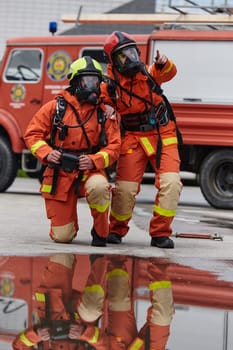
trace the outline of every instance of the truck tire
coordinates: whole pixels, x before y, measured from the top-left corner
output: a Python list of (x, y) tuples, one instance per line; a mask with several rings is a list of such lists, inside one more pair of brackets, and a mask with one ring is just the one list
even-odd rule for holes
[(215, 208), (222, 209), (233, 209), (233, 150), (227, 149), (224, 150), (214, 151), (207, 156), (204, 160), (201, 167), (200, 171), (199, 180), (201, 191), (203, 195), (210, 205)]
[(4, 192), (5, 191), (11, 186), (14, 181), (16, 177), (18, 168), (16, 155), (12, 152), (11, 147), (8, 141), (5, 137), (0, 136), (0, 192)]

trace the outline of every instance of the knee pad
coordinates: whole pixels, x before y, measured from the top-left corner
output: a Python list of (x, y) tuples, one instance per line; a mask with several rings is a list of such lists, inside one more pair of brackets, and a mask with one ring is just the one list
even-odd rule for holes
[(182, 185), (179, 174), (174, 172), (170, 172), (168, 173), (164, 173), (160, 174), (160, 182), (159, 191), (161, 195), (159, 195), (159, 198), (160, 206), (166, 209), (176, 209), (179, 199), (182, 188)]
[(68, 223), (68, 224), (60, 226), (52, 226), (51, 229), (50, 236), (55, 242), (62, 243), (70, 243), (76, 235), (77, 233), (75, 229), (75, 227), (74, 222), (73, 222)]
[(130, 292), (129, 286), (128, 273), (126, 276), (126, 272), (120, 269), (115, 269), (109, 273), (107, 281), (108, 295), (109, 306), (110, 310), (115, 311), (125, 311), (130, 310), (131, 305), (130, 302), (130, 296), (129, 298)]
[(133, 209), (135, 204), (135, 197), (138, 192), (138, 190), (139, 186), (137, 182), (119, 181), (115, 183), (117, 184), (113, 190), (113, 193), (112, 210), (116, 213), (120, 215), (127, 215), (132, 212)]
[(85, 186), (87, 194), (88, 202), (97, 204), (101, 206), (101, 205), (105, 205), (106, 202), (110, 200), (110, 186), (107, 180), (103, 175), (99, 174), (90, 177), (86, 182)]

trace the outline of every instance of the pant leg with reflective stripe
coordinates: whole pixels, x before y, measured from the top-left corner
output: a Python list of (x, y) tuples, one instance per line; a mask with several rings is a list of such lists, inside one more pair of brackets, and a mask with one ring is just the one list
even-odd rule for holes
[(44, 270), (41, 278), (40, 285), (37, 289), (35, 293), (35, 297), (37, 304), (38, 313), (41, 318), (45, 318), (46, 312), (46, 296), (48, 293), (50, 308), (49, 306), (50, 319), (68, 319), (69, 317), (65, 307), (68, 303), (71, 297), (72, 289), (72, 282), (74, 270), (75, 262), (75, 258), (73, 254), (56, 254), (51, 256), (49, 261)]
[(90, 208), (93, 219), (93, 226), (100, 237), (108, 237), (108, 220), (109, 214), (110, 198), (110, 194), (111, 188), (107, 180), (103, 175), (99, 174), (95, 174), (88, 178), (85, 184), (86, 194), (86, 198)]
[(144, 328), (144, 336), (146, 336), (145, 328), (149, 327), (150, 347), (152, 349), (161, 350), (165, 350), (168, 339), (170, 332), (170, 326), (174, 312), (174, 305), (173, 300), (172, 285), (170, 280), (167, 275), (167, 264), (159, 263), (155, 260), (151, 260), (148, 264), (148, 272), (151, 306), (148, 310), (147, 317), (147, 322)]
[(150, 235), (153, 237), (166, 236), (170, 236), (172, 231), (171, 227), (176, 211), (182, 187), (182, 184), (180, 179), (179, 170), (180, 163), (178, 151), (176, 143), (172, 144), (166, 144), (168, 145), (163, 145), (161, 157), (161, 164), (159, 169), (156, 169), (155, 186), (158, 191), (156, 195), (155, 202), (153, 209), (153, 216), (150, 222)]
[(111, 350), (119, 349), (119, 344), (127, 349), (128, 346), (137, 335), (136, 321), (134, 311), (134, 306), (132, 298), (132, 274), (133, 262), (132, 258), (127, 258), (116, 256), (109, 258), (109, 260), (107, 279), (108, 313), (108, 324), (107, 329), (108, 333), (111, 337)]
[(74, 186), (70, 186), (72, 187), (69, 189), (66, 201), (56, 200), (45, 198), (45, 202), (48, 220), (49, 218), (51, 222), (50, 233), (50, 237), (54, 240), (58, 242), (70, 242), (76, 236), (78, 229), (77, 206), (77, 197), (74, 192)]
[(139, 191), (140, 185), (147, 162), (147, 158), (146, 154), (139, 143), (135, 149), (130, 150), (130, 152), (120, 156), (118, 161), (117, 172), (115, 187), (112, 192), (112, 199), (110, 215), (110, 223), (109, 232), (114, 232), (120, 234), (121, 236), (125, 236), (129, 229), (128, 223), (132, 217), (133, 210), (135, 205), (135, 198)]
[(105, 297), (106, 283), (106, 266), (107, 262), (105, 256), (97, 257), (91, 265), (90, 273), (85, 287), (79, 302), (77, 306), (77, 311), (81, 318), (85, 322), (94, 322), (102, 315), (103, 311)]

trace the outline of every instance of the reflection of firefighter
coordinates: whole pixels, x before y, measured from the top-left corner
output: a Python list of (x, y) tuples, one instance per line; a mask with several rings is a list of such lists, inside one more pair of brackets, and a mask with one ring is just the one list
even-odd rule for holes
[(36, 291), (35, 295), (40, 322), (20, 333), (13, 342), (13, 350), (19, 350), (28, 349), (29, 347), (40, 346), (45, 349), (55, 349), (65, 347), (71, 350), (84, 347), (90, 349), (94, 346), (100, 335), (100, 331), (96, 324), (96, 322), (103, 312), (103, 304), (105, 296), (102, 279), (103, 262), (96, 260), (92, 265), (91, 273), (87, 281), (86, 287), (82, 293), (72, 289), (72, 282), (75, 264), (75, 256), (71, 254), (56, 254), (51, 257), (43, 274), (40, 286)]
[[(171, 283), (166, 276), (166, 265), (162, 263), (158, 265), (157, 259), (147, 262), (151, 305), (148, 310), (146, 323), (139, 332), (137, 330), (133, 296), (134, 264), (133, 258), (118, 256), (91, 256), (91, 271), (84, 289), (81, 293), (71, 289), (75, 263), (75, 256), (71, 254), (56, 254), (51, 257), (42, 277), (41, 283), (35, 294), (40, 322), (36, 325), (25, 330), (18, 335), (13, 343), (13, 350), (26, 350), (31, 347), (38, 347), (42, 349), (57, 349), (62, 347), (71, 350), (86, 348), (86, 349), (107, 350), (145, 350), (149, 349), (164, 350), (168, 339), (171, 320), (174, 313)], [(108, 314), (103, 314), (106, 309)]]
[(173, 298), (171, 284), (166, 275), (167, 264), (158, 264), (158, 259), (148, 261), (147, 270), (149, 282), (150, 297), (151, 305), (148, 310), (146, 323), (138, 333), (136, 329), (136, 319), (134, 313), (134, 307), (133, 303), (131, 283), (132, 277), (131, 273), (128, 274), (123, 265), (121, 272), (118, 269), (118, 274), (113, 272), (108, 274), (108, 287), (109, 315), (108, 326), (108, 333), (112, 339), (110, 343), (113, 350), (121, 349), (136, 350), (149, 349), (164, 350), (168, 339), (171, 321), (174, 313)]
[[(94, 345), (97, 350), (108, 349), (116, 350), (119, 349), (126, 349), (131, 342), (137, 335), (136, 322), (134, 315), (133, 304), (131, 299), (133, 264), (132, 258), (117, 255), (113, 256), (97, 256), (95, 258), (95, 265), (97, 262), (100, 267), (102, 266), (102, 275), (99, 275), (97, 285), (99, 289), (102, 284), (102, 290), (105, 295), (105, 300), (99, 300), (99, 312), (101, 309), (101, 301), (102, 303), (102, 310), (108, 311), (103, 316), (101, 327), (98, 332), (98, 336)], [(83, 333), (79, 338), (90, 342)], [(93, 278), (96, 275), (92, 274)]]
[[(128, 258), (120, 256), (106, 258), (103, 262), (106, 267), (106, 291), (107, 317), (103, 329), (99, 333), (99, 337), (94, 345), (97, 350), (107, 349), (116, 350), (145, 350), (150, 349), (165, 350), (170, 330), (170, 326), (174, 312), (173, 299), (171, 284), (166, 275), (167, 265), (162, 262), (158, 264), (158, 259), (150, 260), (147, 265), (147, 270), (149, 285), (151, 306), (148, 309), (146, 322), (139, 332), (137, 330), (135, 313), (134, 312), (134, 301), (132, 295), (132, 283), (135, 271), (134, 268), (133, 258)], [(104, 275), (102, 275), (102, 284), (104, 281)], [(84, 338), (83, 335), (79, 339)], [(106, 266), (106, 259), (108, 261)]]

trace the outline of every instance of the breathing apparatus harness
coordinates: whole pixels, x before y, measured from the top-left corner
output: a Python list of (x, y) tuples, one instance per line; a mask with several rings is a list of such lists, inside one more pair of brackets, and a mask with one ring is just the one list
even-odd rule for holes
[[(121, 115), (121, 126), (122, 132), (127, 131), (139, 131), (144, 132), (152, 130), (157, 128), (158, 135), (158, 139), (156, 157), (156, 167), (159, 168), (160, 166), (160, 160), (162, 148), (162, 141), (160, 133), (160, 126), (164, 126), (171, 120), (175, 123), (176, 127), (176, 132), (178, 141), (178, 145), (182, 145), (182, 136), (179, 130), (176, 122), (176, 118), (170, 103), (167, 98), (163, 93), (163, 91), (152, 76), (147, 70), (143, 62), (141, 66), (141, 73), (147, 77), (147, 82), (149, 86), (150, 94), (150, 101), (134, 93), (131, 87), (130, 91), (121, 85), (117, 76), (115, 68), (113, 66), (113, 71), (114, 79), (108, 79), (109, 84), (108, 87), (109, 94), (115, 103), (116, 101), (116, 85), (120, 90), (120, 98), (122, 103), (128, 108), (132, 106), (131, 102), (131, 98), (134, 97), (141, 101), (143, 101), (145, 105), (145, 109), (143, 113), (127, 114)], [(163, 101), (157, 106), (153, 103), (153, 92), (162, 97)], [(128, 106), (122, 99), (122, 91), (130, 96), (130, 102)], [(131, 80), (132, 83), (132, 77)]]
[[(52, 320), (50, 316), (51, 310), (50, 303), (51, 305), (50, 296), (48, 292), (45, 295), (45, 318), (41, 319), (40, 324), (41, 327), (48, 327), (50, 332), (50, 342), (55, 342), (64, 341), (76, 344), (73, 350), (78, 350), (80, 346), (88, 350), (94, 350), (95, 348), (91, 346), (88, 342), (81, 340), (77, 339), (70, 339), (69, 337), (70, 325), (76, 322), (75, 315), (72, 309), (72, 300), (68, 301), (67, 309), (70, 319), (68, 320), (62, 319), (56, 320)], [(38, 350), (44, 350), (43, 341), (38, 344)]]
[[(90, 113), (84, 121), (81, 120), (77, 111), (74, 106), (65, 100), (63, 96), (58, 96), (56, 100), (56, 110), (53, 117), (52, 127), (51, 131), (51, 135), (49, 143), (53, 148), (59, 150), (62, 154), (61, 160), (61, 164), (57, 165), (51, 164), (48, 166), (54, 169), (53, 180), (52, 186), (50, 194), (55, 194), (57, 185), (59, 170), (61, 169), (66, 172), (70, 173), (78, 169), (79, 161), (79, 156), (82, 154), (94, 154), (99, 151), (101, 147), (105, 147), (108, 144), (105, 131), (105, 124), (106, 118), (104, 112), (101, 107), (97, 107), (97, 116), (98, 122), (101, 126), (101, 130), (98, 145), (92, 146), (88, 137), (87, 133), (85, 129), (85, 125), (91, 118), (96, 109), (96, 106), (92, 109)], [(81, 127), (87, 144), (87, 148), (79, 149), (77, 150), (60, 147), (55, 147), (55, 137), (58, 131), (59, 140), (64, 141), (68, 134), (69, 128), (78, 128)], [(66, 124), (62, 121), (65, 114), (68, 103), (76, 117), (77, 125), (71, 126)], [(83, 176), (83, 171), (79, 171), (78, 176), (75, 182), (75, 194), (79, 195), (78, 194), (80, 183)]]

